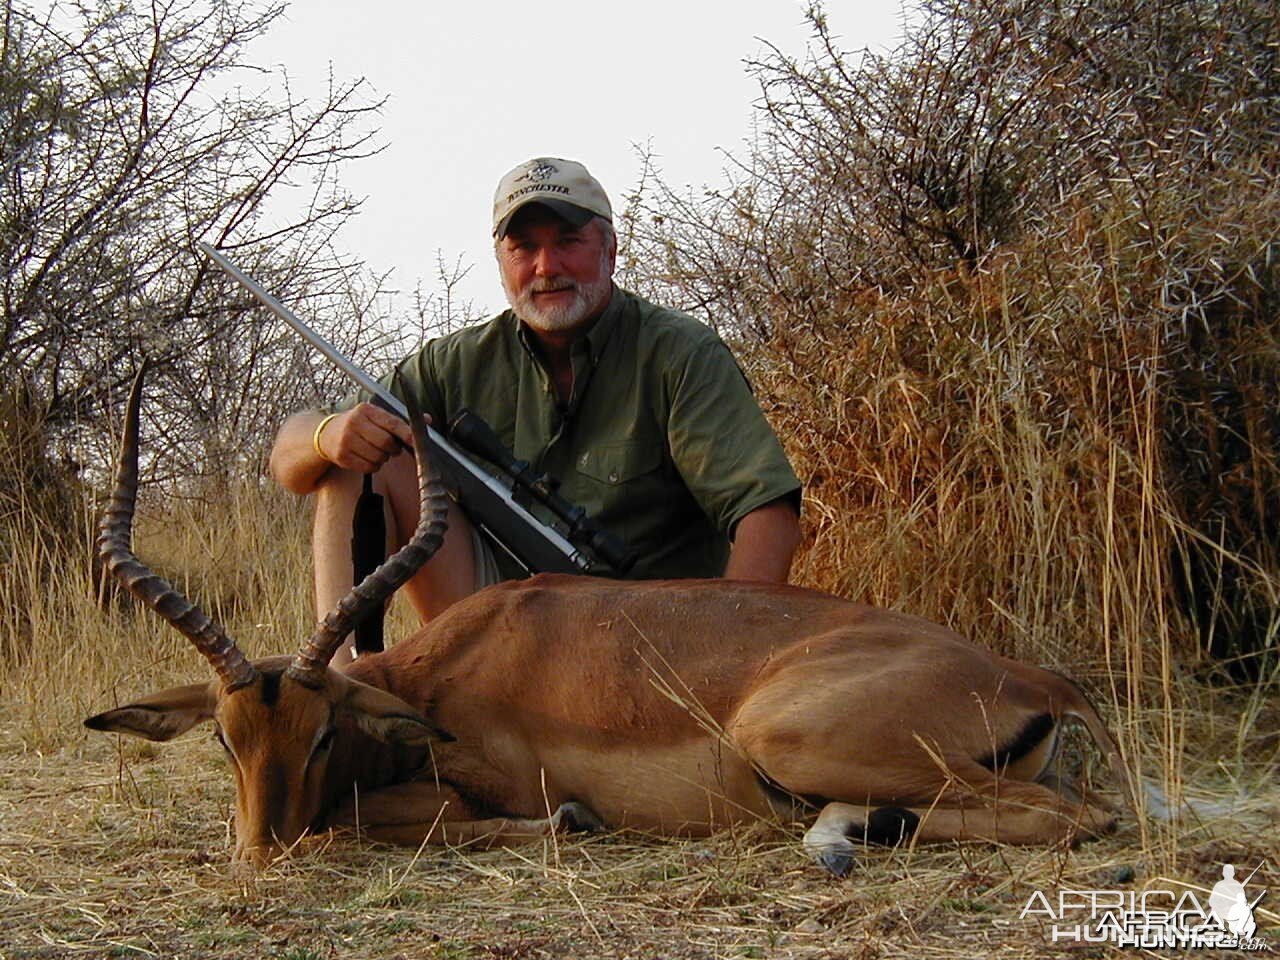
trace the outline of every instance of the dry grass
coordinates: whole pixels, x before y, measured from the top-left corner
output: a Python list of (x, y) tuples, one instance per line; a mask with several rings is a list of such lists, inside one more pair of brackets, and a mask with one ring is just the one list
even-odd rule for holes
[[(815, 59), (763, 63), (762, 137), (725, 190), (687, 198), (659, 186), (630, 197), (623, 232), (633, 275), (662, 301), (695, 308), (744, 341), (743, 359), (806, 484), (807, 546), (797, 568), (805, 584), (938, 619), (995, 650), (1058, 668), (1083, 682), (1116, 732), (1129, 765), (1172, 797), (1214, 804), (1218, 814), (1125, 818), (1118, 834), (1072, 851), (963, 845), (864, 853), (849, 880), (832, 880), (803, 860), (796, 830), (759, 826), (692, 843), (617, 836), (496, 851), (383, 849), (348, 838), (314, 838), (298, 856), (254, 878), (229, 870), (230, 779), (207, 737), (157, 747), (85, 733), (81, 718), (142, 692), (206, 675), (186, 641), (127, 603), (95, 603), (86, 518), (70, 519), (41, 435), (26, 436), (25, 395), (0, 398), (1, 475), (0, 558), (0, 957), (173, 957), (928, 957), (1103, 955), (1058, 944), (1020, 911), (1034, 890), (1209, 886), (1228, 861), (1273, 890), (1258, 932), (1280, 945), (1280, 725), (1278, 497), (1277, 229), (1273, 9), (1255, 0), (1234, 4), (1086, 3), (1071, 18), (1022, 4), (946, 2), (898, 60), (844, 58), (814, 7)], [(144, 508), (139, 551), (226, 624), (251, 656), (291, 650), (311, 625), (305, 512), (273, 490), (249, 485), (213, 503)], [(1231, 679), (1210, 654), (1256, 653), (1254, 680)], [(36, 518), (54, 512), (66, 528), (38, 537)]]
[[(34, 552), (7, 569), (6, 589), (28, 589), (29, 647), (19, 650), (15, 627), (5, 627), (0, 752), (0, 959), (86, 956), (351, 958), (625, 957), (1027, 957), (1079, 952), (1050, 948), (1043, 928), (1018, 916), (1031, 892), (1062, 887), (1135, 889), (1164, 878), (1206, 887), (1222, 862), (1265, 866), (1261, 875), (1273, 877), (1280, 861), (1277, 708), (1273, 700), (1174, 678), (1175, 714), (1126, 698), (1108, 711), (1147, 776), (1187, 784), (1189, 794), (1235, 807), (1230, 816), (1165, 825), (1125, 821), (1117, 835), (1072, 851), (961, 845), (894, 851), (867, 849), (846, 881), (831, 879), (805, 861), (797, 829), (758, 825), (699, 842), (657, 841), (622, 835), (491, 851), (385, 849), (348, 836), (313, 838), (291, 859), (254, 878), (236, 874), (228, 862), (232, 785), (216, 745), (199, 733), (165, 746), (87, 734), (78, 721), (124, 696), (203, 677), (204, 667), (181, 637), (125, 604), (102, 613), (93, 599), (87, 560), (40, 581), (41, 559)], [(140, 550), (221, 616), (252, 655), (292, 648), (308, 621), (305, 513), (271, 493), (249, 488), (228, 504), (151, 513), (139, 535)], [(1177, 753), (1145, 736), (1171, 725), (1177, 730)], [(1104, 669), (1092, 685), (1108, 687)]]
[[(1091, 392), (1106, 392), (1091, 430), (1053, 436), (1042, 427), (1032, 386), (966, 352), (963, 335), (939, 341), (953, 352), (937, 377), (920, 375), (874, 346), (877, 330), (905, 344), (930, 307), (880, 301), (835, 351), (809, 339), (780, 343), (768, 394), (808, 485), (809, 543), (798, 568), (808, 584), (932, 616), (999, 650), (1058, 667), (1085, 683), (1116, 730), (1130, 766), (1173, 796), (1218, 805), (1214, 816), (1124, 819), (1118, 834), (1072, 851), (961, 845), (865, 851), (848, 880), (832, 880), (804, 860), (797, 829), (760, 825), (695, 843), (616, 836), (489, 851), (380, 849), (349, 837), (313, 838), (297, 856), (257, 877), (236, 876), (229, 866), (230, 777), (207, 735), (159, 746), (86, 733), (81, 718), (145, 691), (204, 678), (206, 669), (183, 638), (127, 601), (98, 606), (87, 549), (66, 553), (35, 534), (35, 520), (22, 514), (5, 529), (10, 551), (0, 583), (0, 824), (0, 958), (88, 956), (352, 958), (363, 957), (936, 957), (1077, 955), (1020, 912), (1032, 892), (1072, 888), (1136, 890), (1175, 882), (1206, 890), (1225, 861), (1258, 873), (1262, 885), (1280, 884), (1280, 714), (1276, 675), (1232, 687), (1209, 669), (1190, 626), (1168, 599), (1168, 549), (1178, 527), (1156, 470), (1155, 417), (1123, 376), (1081, 385), (1082, 411)], [(214, 502), (143, 503), (138, 551), (227, 625), (250, 656), (292, 650), (311, 625), (306, 509), (268, 486), (247, 485)], [(1264, 936), (1280, 941), (1275, 904), (1258, 919)], [(967, 420), (957, 419), (947, 391), (966, 389)], [(1039, 328), (1025, 325), (1008, 343), (1035, 346)], [(970, 295), (962, 309), (988, 309)], [(401, 612), (390, 635), (408, 630)]]
[[(75, 737), (64, 749), (43, 756), (6, 749), (3, 758), (5, 834), (0, 853), (2, 955), (8, 958), (88, 956), (231, 957), (688, 957), (1026, 957), (1051, 955), (1040, 927), (1017, 916), (1032, 890), (1060, 887), (1129, 889), (1156, 878), (1132, 823), (1112, 838), (1069, 852), (974, 845), (906, 851), (866, 850), (848, 880), (831, 879), (803, 860), (795, 831), (759, 827), (721, 835), (708, 842), (659, 842), (620, 836), (486, 852), (377, 848), (349, 838), (317, 838), (301, 855), (256, 877), (237, 877), (227, 866), (229, 784), (216, 749), (207, 739), (166, 748)], [(1205, 886), (1222, 862), (1275, 864), (1276, 840), (1221, 824), (1186, 829), (1169, 876)]]

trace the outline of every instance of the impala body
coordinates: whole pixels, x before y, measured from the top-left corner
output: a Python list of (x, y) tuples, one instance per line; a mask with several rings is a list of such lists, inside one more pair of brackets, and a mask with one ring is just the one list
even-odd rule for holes
[[(555, 575), (499, 584), (456, 604), (413, 637), (380, 654), (362, 657), (341, 673), (326, 666), (352, 621), (414, 572), (443, 534), (443, 494), (422, 467), (423, 519), (413, 542), (343, 601), (296, 656), (248, 662), (207, 617), (191, 623), (191, 605), (138, 563), (127, 546), (133, 487), (123, 465), (113, 514), (104, 525), (103, 552), (126, 583), (201, 647), (219, 674), (217, 681), (162, 692), (85, 721), (90, 727), (167, 740), (206, 719), (215, 723), (235, 770), (237, 856), (264, 863), (310, 830), (354, 825), (374, 838), (402, 843), (516, 840), (567, 827), (633, 828), (665, 835), (697, 835), (743, 820), (817, 817), (804, 839), (811, 856), (837, 874), (849, 869), (856, 842), (949, 839), (1048, 844), (1099, 833), (1113, 824), (1111, 810), (1056, 788), (1052, 770), (1064, 721), (1075, 717), (1087, 727), (1131, 800), (1131, 786), (1116, 744), (1076, 685), (1050, 672), (996, 656), (929, 621), (793, 587), (722, 581), (620, 582)], [(121, 463), (136, 460), (136, 421)]]

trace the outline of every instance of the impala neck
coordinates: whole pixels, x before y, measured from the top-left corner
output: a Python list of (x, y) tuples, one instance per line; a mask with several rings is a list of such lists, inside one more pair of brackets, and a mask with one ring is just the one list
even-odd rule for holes
[(429, 748), (384, 743), (367, 734), (351, 720), (340, 724), (327, 769), (319, 823), (313, 824), (313, 828), (321, 829), (327, 826), (326, 819), (336, 810), (351, 799), (354, 787), (363, 795), (393, 784), (407, 781), (429, 761)]

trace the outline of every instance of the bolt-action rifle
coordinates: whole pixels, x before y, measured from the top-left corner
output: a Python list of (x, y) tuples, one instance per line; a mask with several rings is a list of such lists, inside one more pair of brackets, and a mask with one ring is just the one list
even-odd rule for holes
[[(624, 574), (634, 563), (635, 555), (622, 540), (599, 527), (582, 507), (570, 503), (557, 493), (555, 479), (534, 472), (527, 463), (516, 459), (481, 418), (465, 410), (456, 415), (449, 429), (452, 442), (431, 426), (427, 427), (427, 452), (470, 519), (492, 541), (530, 572), (593, 573)], [(200, 249), (276, 316), (287, 323), (357, 385), (371, 395), (374, 402), (407, 421), (407, 409), (398, 398), (342, 354), (212, 246), (200, 242)], [(458, 449), (460, 445), (502, 470), (503, 478), (495, 477)], [(526, 508), (525, 503), (541, 503), (557, 520), (552, 524), (545, 523)]]

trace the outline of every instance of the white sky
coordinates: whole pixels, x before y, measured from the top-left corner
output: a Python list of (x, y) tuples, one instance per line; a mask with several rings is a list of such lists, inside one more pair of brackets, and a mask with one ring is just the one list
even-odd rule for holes
[[(324, 90), (331, 69), (338, 80), (365, 76), (377, 94), (389, 97), (380, 122), (384, 153), (349, 166), (342, 180), (355, 195), (366, 198), (361, 215), (340, 234), (344, 246), (376, 270), (394, 269), (391, 286), (410, 293), (420, 278), (427, 293), (434, 289), (436, 251), (474, 265), (459, 292), (487, 314), (505, 306), (491, 255), (490, 214), (494, 186), (505, 171), (533, 155), (563, 156), (583, 161), (608, 191), (617, 211), (637, 183), (641, 166), (634, 144), (650, 144), (666, 181), (678, 187), (720, 183), (724, 161), (719, 149), (739, 152), (751, 129), (752, 105), (760, 91), (742, 62), (764, 53), (764, 40), (801, 59), (811, 36), (798, 0), (658, 0), (624, 6), (581, 0), (526, 2), (473, 0), (295, 0), (282, 21), (247, 50), (250, 63), (285, 66), (295, 95), (313, 97)], [(901, 32), (900, 0), (835, 3), (827, 3), (828, 22), (845, 50), (893, 47)]]

